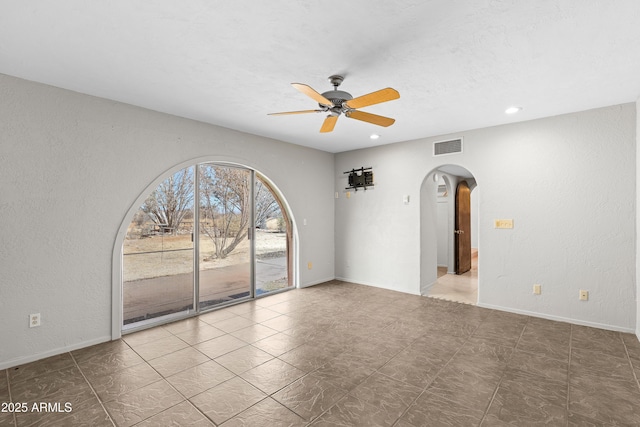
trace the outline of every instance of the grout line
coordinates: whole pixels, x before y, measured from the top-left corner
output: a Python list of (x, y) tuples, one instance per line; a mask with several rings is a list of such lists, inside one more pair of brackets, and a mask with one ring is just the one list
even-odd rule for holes
[[(9, 402), (13, 403), (13, 400), (11, 392), (11, 384), (9, 376), (9, 369), (5, 369), (5, 373), (9, 397)], [(16, 412), (14, 411), (12, 415), (13, 415), (13, 422), (14, 426), (17, 426), (17, 421)]]
[[(473, 335), (469, 335), (456, 351), (442, 367), (438, 370), (434, 376), (423, 389), (418, 395), (407, 407), (399, 417), (397, 418), (396, 423), (403, 417), (405, 416), (418, 399), (424, 395), (427, 391), (430, 386), (438, 377), (441, 373), (451, 362)], [(446, 400), (450, 400), (443, 397)]]
[[(485, 410), (482, 418), (479, 424), (480, 426), (485, 421), (488, 411), (492, 405), (494, 401), (501, 384), (507, 372), (508, 366), (508, 361), (505, 369), (502, 374), (499, 381)], [(524, 325), (518, 338), (514, 346), (513, 346), (510, 358), (513, 357), (513, 354), (523, 336), (528, 324), (530, 319), (529, 318)]]
[[(178, 390), (168, 381), (166, 377), (162, 374), (153, 366), (145, 359), (141, 356), (132, 348), (133, 351), (140, 357), (141, 357), (144, 362), (159, 375), (161, 379), (153, 382), (142, 387), (140, 387), (134, 390), (129, 391), (129, 392), (141, 389), (149, 385), (154, 384), (160, 381), (164, 381), (171, 388), (183, 398), (184, 400), (173, 405), (168, 408), (165, 408), (164, 410), (150, 416), (139, 422), (141, 422), (166, 411), (169, 409), (174, 407), (186, 401), (208, 420), (210, 420), (215, 426), (216, 424), (198, 408), (182, 393)], [(209, 361), (214, 361), (208, 355), (204, 355), (210, 359)], [(207, 364), (208, 362), (202, 362)], [(167, 354), (172, 354), (171, 352)], [(199, 364), (194, 366), (201, 365)], [(225, 382), (229, 380), (223, 381)], [(189, 369), (191, 368), (186, 368)]]
[(628, 348), (626, 344), (626, 343), (620, 334), (620, 338), (622, 341), (629, 364), (633, 375), (640, 390), (640, 379), (636, 373), (636, 371), (634, 368)]
[(90, 388), (93, 394), (96, 398), (102, 408), (107, 415), (114, 427), (117, 425), (104, 405), (101, 398), (97, 395), (97, 393), (94, 388), (88, 380), (85, 374), (80, 366), (71, 352), (69, 352), (69, 354), (73, 361), (75, 365), (83, 377)]
[(570, 390), (571, 392), (570, 383), (572, 354), (573, 346), (573, 337), (574, 327), (572, 324), (570, 327), (569, 347), (569, 351), (567, 369), (567, 394), (566, 405), (567, 427), (569, 422), (570, 404)]

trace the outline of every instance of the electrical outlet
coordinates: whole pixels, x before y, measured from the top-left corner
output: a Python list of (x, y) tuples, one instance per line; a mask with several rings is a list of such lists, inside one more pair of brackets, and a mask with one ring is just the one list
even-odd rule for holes
[(534, 284), (533, 287), (533, 293), (536, 295), (540, 295), (541, 293), (541, 285), (539, 284)]
[(29, 328), (38, 327), (41, 325), (41, 317), (40, 313), (36, 313), (34, 314), (30, 314), (29, 317)]
[(308, 262), (308, 269), (311, 270), (313, 265), (312, 266), (312, 262)]
[(587, 301), (589, 298), (589, 292), (586, 290), (580, 290), (579, 295), (579, 299), (582, 301)]

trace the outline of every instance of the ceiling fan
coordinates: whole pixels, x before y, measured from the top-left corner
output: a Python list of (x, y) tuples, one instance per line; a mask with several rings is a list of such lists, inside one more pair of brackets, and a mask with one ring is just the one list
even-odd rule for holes
[(385, 127), (392, 125), (395, 121), (394, 119), (365, 112), (357, 110), (360, 108), (400, 98), (399, 93), (394, 89), (390, 88), (386, 88), (355, 98), (350, 94), (344, 91), (338, 90), (338, 88), (345, 78), (339, 75), (333, 75), (328, 78), (335, 89), (320, 94), (308, 85), (297, 83), (292, 83), (292, 86), (301, 92), (319, 103), (319, 109), (272, 113), (268, 115), (286, 115), (312, 113), (325, 112), (329, 113), (323, 123), (320, 132), (324, 133), (333, 131), (338, 118), (343, 113), (346, 117)]

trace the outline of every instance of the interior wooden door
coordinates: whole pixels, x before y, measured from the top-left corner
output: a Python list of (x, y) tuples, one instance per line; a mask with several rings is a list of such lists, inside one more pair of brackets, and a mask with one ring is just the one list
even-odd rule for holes
[(455, 209), (455, 266), (456, 274), (463, 274), (471, 269), (471, 223), (470, 214), (471, 208), (470, 193), (470, 189), (466, 181), (461, 181), (458, 185), (456, 190)]

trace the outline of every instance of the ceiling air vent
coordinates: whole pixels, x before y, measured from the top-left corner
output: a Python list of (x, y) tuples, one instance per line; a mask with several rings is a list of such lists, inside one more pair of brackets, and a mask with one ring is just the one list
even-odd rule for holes
[(434, 148), (433, 155), (436, 156), (451, 154), (460, 153), (462, 152), (462, 138), (458, 138), (458, 139), (443, 141), (434, 142), (433, 147)]

